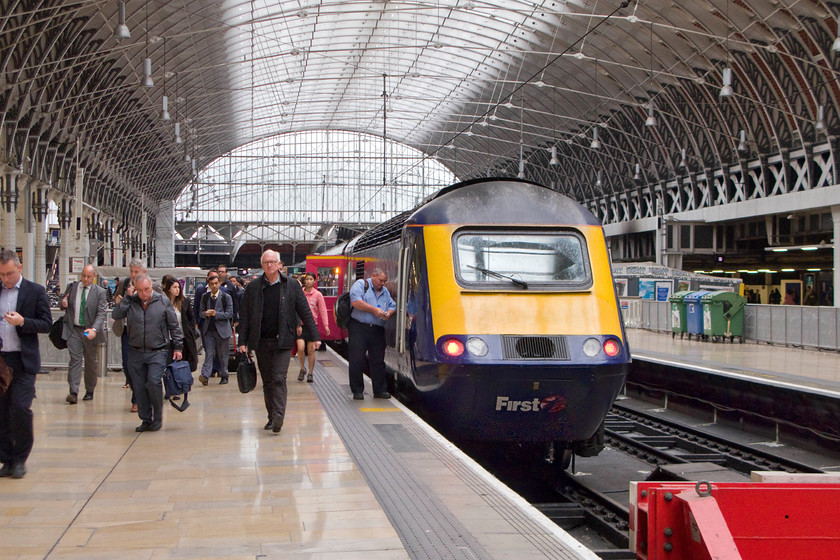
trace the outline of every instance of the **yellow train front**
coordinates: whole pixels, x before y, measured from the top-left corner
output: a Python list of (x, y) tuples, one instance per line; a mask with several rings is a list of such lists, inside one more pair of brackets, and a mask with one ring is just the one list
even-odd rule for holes
[(529, 182), (510, 179), (484, 179), (452, 185), (425, 204), (369, 231), (349, 244), (346, 254), (358, 272), (382, 268), (389, 275), (388, 287), (397, 302), (397, 315), (386, 326), (386, 363), (401, 394), (415, 402), (453, 437), (485, 441), (549, 444), (552, 451), (573, 449), (581, 455), (594, 455), (603, 447), (598, 429), (623, 384), (630, 359), (613, 284), (606, 244), (600, 223), (588, 210), (556, 191)]

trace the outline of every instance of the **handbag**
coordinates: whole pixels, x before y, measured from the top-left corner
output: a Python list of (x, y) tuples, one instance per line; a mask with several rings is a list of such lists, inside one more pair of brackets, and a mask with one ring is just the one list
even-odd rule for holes
[(256, 364), (252, 361), (247, 353), (242, 353), (239, 357), (239, 362), (237, 368), (237, 384), (241, 393), (247, 393), (254, 389), (256, 385)]
[[(164, 371), (163, 382), (165, 390), (165, 399), (169, 400), (171, 406), (180, 412), (184, 411), (190, 406), (188, 400), (188, 394), (193, 384), (193, 375), (188, 363), (184, 361), (176, 361), (169, 364)], [(177, 405), (172, 399), (173, 396), (184, 395), (182, 405)]]
[(67, 348), (67, 343), (63, 336), (63, 330), (64, 316), (61, 316), (53, 322), (48, 334), (49, 339), (56, 348), (60, 350)]

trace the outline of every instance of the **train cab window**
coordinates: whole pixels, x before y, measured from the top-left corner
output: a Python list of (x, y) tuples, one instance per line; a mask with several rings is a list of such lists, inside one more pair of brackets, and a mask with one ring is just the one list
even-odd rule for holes
[(584, 289), (592, 285), (590, 268), (584, 238), (577, 233), (570, 231), (535, 232), (485, 231), (464, 231), (455, 237), (456, 276), (461, 285), (471, 288), (491, 288), (510, 287), (516, 289)]
[(332, 297), (337, 296), (337, 273), (338, 269), (333, 267), (317, 267), (317, 287), (323, 296)]

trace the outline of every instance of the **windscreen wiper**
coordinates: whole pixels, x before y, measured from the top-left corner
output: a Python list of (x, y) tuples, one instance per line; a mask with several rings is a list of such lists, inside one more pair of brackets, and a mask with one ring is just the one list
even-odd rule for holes
[(494, 277), (508, 280), (516, 285), (520, 286), (526, 289), (528, 288), (528, 284), (524, 281), (484, 268), (467, 265), (467, 268), (470, 268)]

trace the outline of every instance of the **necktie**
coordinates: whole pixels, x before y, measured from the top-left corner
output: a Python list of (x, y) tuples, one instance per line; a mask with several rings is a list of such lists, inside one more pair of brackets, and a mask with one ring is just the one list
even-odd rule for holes
[(86, 301), (86, 293), (87, 287), (83, 287), (79, 312), (79, 322), (80, 326), (84, 327), (84, 313)]

